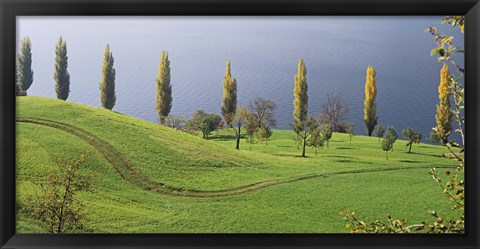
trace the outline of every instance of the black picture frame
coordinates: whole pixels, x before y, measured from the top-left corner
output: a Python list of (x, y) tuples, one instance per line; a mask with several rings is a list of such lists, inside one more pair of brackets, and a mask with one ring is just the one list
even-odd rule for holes
[[(355, 248), (370, 248), (374, 247), (387, 248), (479, 248), (480, 224), (478, 213), (480, 196), (479, 185), (480, 173), (478, 169), (480, 153), (478, 143), (480, 139), (478, 131), (480, 127), (478, 117), (480, 102), (479, 82), (480, 34), (480, 5), (478, 0), (295, 0), (188, 0), (105, 0), (101, 1), (81, 0), (0, 0), (1, 29), (0, 34), (0, 75), (1, 79), (0, 90), (0, 148), (0, 248), (178, 248)], [(65, 235), (15, 234), (15, 99), (14, 94), (16, 27), (16, 16), (30, 16), (58, 15), (66, 16), (71, 15), (190, 15), (465, 15), (465, 111), (466, 121), (465, 180), (466, 186), (465, 235), (408, 234), (400, 235), (375, 234), (99, 234)]]

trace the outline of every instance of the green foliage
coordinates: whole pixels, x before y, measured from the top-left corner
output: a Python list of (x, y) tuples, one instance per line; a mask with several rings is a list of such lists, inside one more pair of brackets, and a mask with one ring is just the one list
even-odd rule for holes
[(290, 125), (293, 130), (297, 135), (298, 139), (302, 146), (302, 157), (306, 157), (306, 147), (310, 138), (312, 134), (317, 128), (319, 124), (318, 123), (313, 117), (310, 117), (305, 120), (297, 124), (296, 122), (290, 124)]
[(190, 133), (194, 133), (194, 131), (201, 131), (203, 135), (203, 138), (208, 140), (209, 136), (211, 133), (219, 128), (222, 122), (222, 120), (220, 116), (215, 114), (209, 114), (207, 113), (203, 110), (197, 110), (192, 114), (192, 118), (186, 122), (186, 130)]
[(56, 95), (58, 99), (65, 100), (68, 98), (70, 91), (70, 75), (68, 71), (68, 63), (67, 48), (66, 41), (60, 37), (56, 45), (55, 54), (56, 54), (55, 61), (55, 69), (54, 73), (55, 89)]
[(218, 129), (222, 121), (221, 117), (219, 115), (213, 114), (207, 114), (202, 120), (199, 127), (203, 134), (204, 138), (208, 140), (208, 135), (209, 137), (210, 133)]
[(273, 131), (269, 125), (263, 125), (259, 130), (258, 135), (257, 133), (257, 138), (262, 141), (265, 141), (265, 145), (268, 146), (268, 139), (273, 135)]
[(293, 114), (295, 123), (297, 128), (303, 127), (302, 122), (307, 121), (308, 109), (308, 97), (307, 90), (308, 92), (307, 76), (306, 78), (307, 70), (303, 59), (299, 59), (297, 73), (294, 77), (294, 110)]
[(185, 131), (188, 133), (195, 135), (200, 129), (200, 125), (202, 121), (203, 117), (204, 117), (208, 114), (203, 110), (196, 110), (192, 115), (192, 117), (186, 122), (185, 127)]
[(329, 140), (332, 138), (333, 132), (332, 126), (327, 124), (323, 124), (320, 126), (321, 132), (321, 136), (322, 140), (326, 141), (326, 147), (329, 148)]
[(166, 124), (166, 119), (170, 112), (172, 104), (172, 87), (170, 81), (171, 78), (170, 73), (170, 62), (168, 56), (168, 52), (162, 51), (162, 54), (160, 60), (158, 72), (156, 79), (156, 108), (157, 114), (162, 124)]
[(18, 67), (16, 68), (15, 83), (15, 96), (26, 96), (26, 91), (22, 90), (19, 85), (18, 83), (17, 85), (18, 75)]
[(351, 143), (352, 139), (355, 134), (354, 133), (354, 125), (351, 123), (347, 123), (344, 125), (346, 133), (348, 134), (350, 143)]
[(100, 84), (99, 86), (100, 90), (100, 99), (101, 105), (104, 109), (112, 110), (114, 106), (116, 101), (115, 86), (115, 75), (116, 73), (114, 67), (114, 59), (111, 51), (109, 45), (107, 45), (104, 52), (104, 56), (102, 68), (102, 72)]
[(325, 140), (322, 135), (322, 129), (321, 131), (320, 127), (316, 127), (312, 132), (310, 137), (308, 141), (308, 145), (314, 148), (315, 148), (315, 155), (317, 155), (318, 149), (319, 148), (323, 147), (325, 144)]
[(26, 37), (21, 40), (20, 47), (20, 51), (17, 60), (17, 66), (16, 83), (20, 89), (19, 93), (21, 92), (25, 94), (33, 82), (33, 78), (34, 74), (31, 67), (32, 61), (31, 42), (29, 37)]
[(83, 155), (78, 158), (71, 159), (64, 162), (57, 162), (59, 170), (58, 172), (52, 172), (47, 175), (46, 182), (43, 186), (44, 189), (43, 194), (36, 196), (34, 205), (32, 209), (32, 219), (40, 222), (45, 232), (50, 233), (55, 233), (76, 232), (85, 231), (86, 229), (82, 222), (85, 218), (84, 203), (76, 198), (77, 192), (86, 191), (92, 191), (93, 179), (91, 175), (81, 173), (80, 169), (84, 166), (85, 156)]
[(247, 112), (246, 111), (244, 118), (244, 124), (245, 132), (247, 136), (247, 141), (250, 145), (250, 149), (251, 151), (251, 147), (255, 142), (256, 144), (255, 135), (259, 129), (258, 125), (258, 121), (256, 117), (251, 114), (253, 113)]
[(440, 145), (442, 144), (442, 141), (436, 130), (432, 129), (430, 132), (430, 136), (429, 136), (428, 140), (431, 144)]
[(376, 126), (374, 130), (375, 133), (379, 140), (382, 138), (383, 138), (384, 135), (386, 130), (385, 129), (381, 124), (380, 124)]
[(397, 133), (396, 132), (392, 126), (388, 126), (387, 129), (384, 134), (383, 138), (381, 142), (382, 150), (386, 152), (386, 160), (388, 160), (388, 152), (389, 150), (393, 150), (393, 146), (396, 141), (398, 137)]
[(413, 129), (409, 128), (402, 130), (402, 133), (404, 137), (408, 142), (406, 146), (409, 146), (408, 154), (409, 153), (411, 152), (412, 144), (414, 143), (418, 144), (420, 143), (422, 138), (422, 134), (419, 132)]
[(229, 59), (226, 66), (226, 72), (223, 81), (223, 98), (222, 103), (221, 112), (226, 122), (227, 126), (231, 126), (233, 119), (235, 116), (235, 112), (237, 108), (237, 84), (236, 79), (232, 77), (231, 72), (231, 64)]

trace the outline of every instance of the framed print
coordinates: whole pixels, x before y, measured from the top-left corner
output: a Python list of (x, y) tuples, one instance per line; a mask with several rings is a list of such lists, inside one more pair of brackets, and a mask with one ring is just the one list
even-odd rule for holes
[(372, 248), (479, 248), (478, 205), (479, 195), (478, 172), (479, 42), (480, 6), (477, 1), (322, 1), (161, 1), (19, 1), (1, 0), (1, 95), (0, 248), (120, 248), (231, 248)]

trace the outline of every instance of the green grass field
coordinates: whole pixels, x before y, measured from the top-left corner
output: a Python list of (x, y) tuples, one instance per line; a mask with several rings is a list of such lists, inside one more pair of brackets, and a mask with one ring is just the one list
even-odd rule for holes
[(317, 156), (312, 148), (307, 149), (307, 158), (298, 157), (301, 153), (292, 139), (293, 131), (275, 130), (266, 147), (263, 141), (251, 147), (242, 139), (240, 151), (234, 149), (234, 141), (227, 130), (219, 131), (210, 141), (149, 122), (111, 111), (65, 101), (36, 97), (17, 97), (17, 233), (43, 232), (37, 222), (30, 220), (30, 214), (21, 208), (31, 205), (32, 196), (41, 192), (40, 186), (47, 173), (57, 169), (55, 159), (78, 157), (81, 153), (87, 155), (84, 171), (93, 172), (95, 177), (95, 191), (78, 195), (86, 203), (87, 218), (85, 225), (96, 233), (236, 233), (240, 232), (267, 233), (348, 233), (340, 212), (347, 209), (356, 212), (359, 218), (368, 220), (383, 219), (389, 214), (413, 223), (432, 220), (428, 210), (436, 210), (447, 218), (459, 216), (449, 209), (452, 205), (429, 174), (430, 167), (444, 168), (457, 166), (456, 161), (441, 157), (448, 150), (444, 147), (425, 144), (414, 145), (411, 154), (407, 153), (406, 142), (398, 139), (387, 161), (376, 137), (355, 136), (350, 144), (347, 134), (334, 133), (328, 148), (319, 149)]

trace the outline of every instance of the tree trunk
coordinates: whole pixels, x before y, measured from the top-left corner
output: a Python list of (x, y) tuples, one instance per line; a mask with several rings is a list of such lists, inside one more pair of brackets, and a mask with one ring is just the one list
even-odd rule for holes
[(386, 152), (386, 160), (388, 160), (388, 149)]
[(303, 146), (302, 157), (305, 157), (306, 141), (306, 133), (305, 131), (305, 136), (303, 138)]
[(412, 144), (413, 143), (410, 143), (409, 148), (408, 154), (409, 153), (411, 152)]
[(236, 144), (236, 149), (239, 150), (240, 138), (241, 127), (239, 127), (238, 130)]

